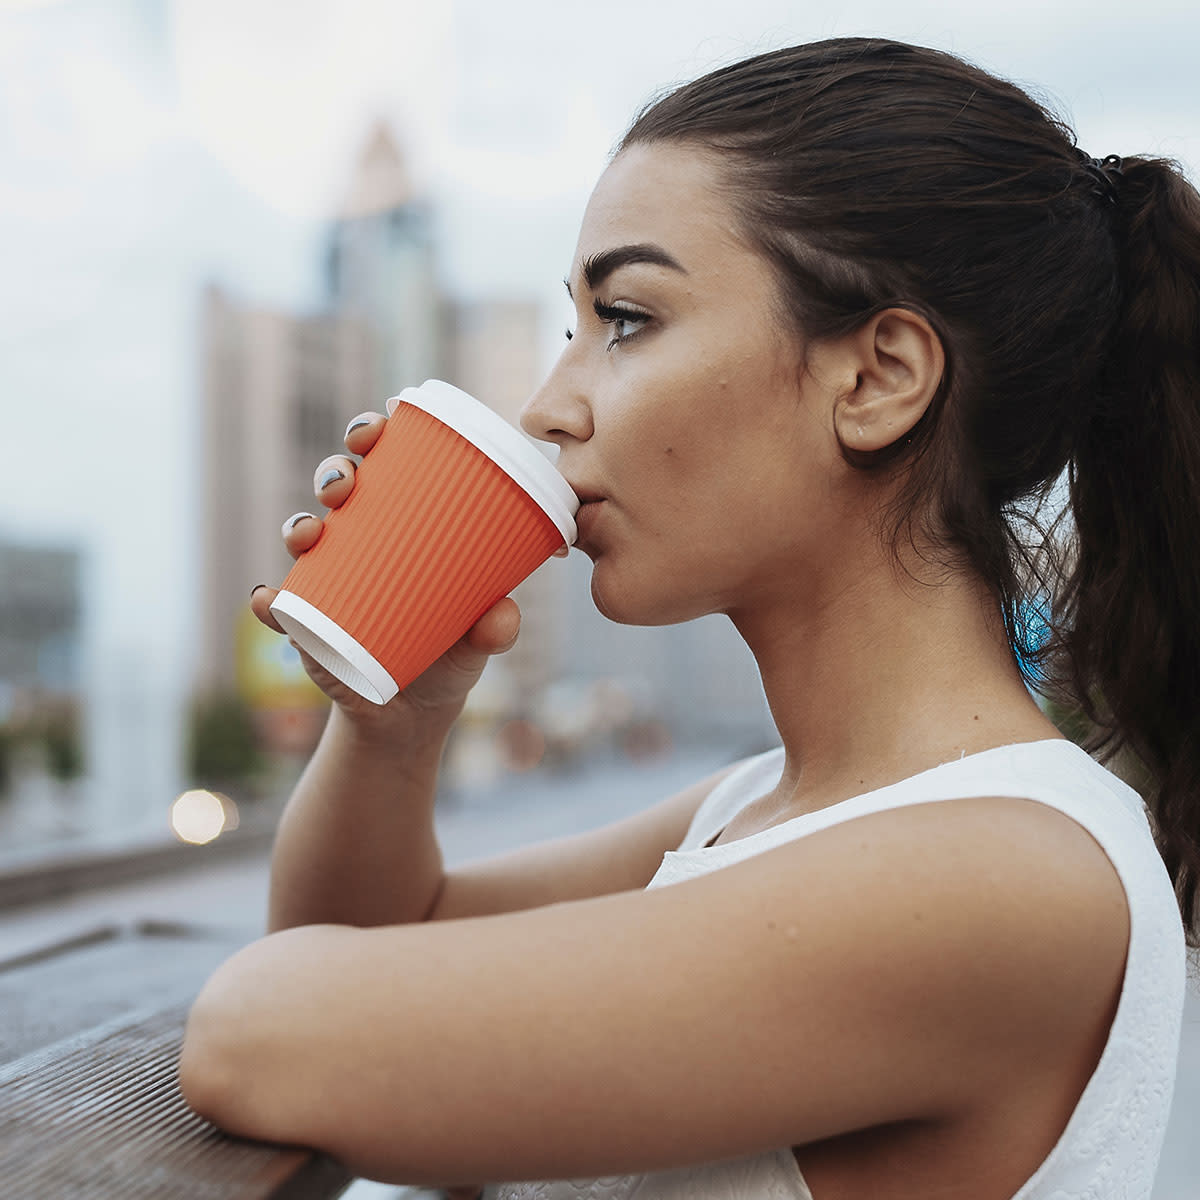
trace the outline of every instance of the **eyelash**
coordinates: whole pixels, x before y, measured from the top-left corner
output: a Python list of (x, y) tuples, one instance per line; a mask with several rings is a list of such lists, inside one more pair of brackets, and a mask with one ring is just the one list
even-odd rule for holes
[[(607, 305), (597, 300), (592, 304), (597, 317), (604, 324), (613, 325), (621, 321), (637, 323), (639, 327), (632, 332), (621, 335), (614, 333), (605, 349), (611, 349), (615, 346), (629, 341), (641, 333), (650, 319), (648, 315), (635, 309), (618, 305)], [(568, 342), (574, 337), (573, 332), (569, 328), (565, 331)]]

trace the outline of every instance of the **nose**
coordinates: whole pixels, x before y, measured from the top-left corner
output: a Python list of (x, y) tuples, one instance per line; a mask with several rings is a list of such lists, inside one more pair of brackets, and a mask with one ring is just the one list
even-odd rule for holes
[(561, 446), (570, 440), (585, 441), (591, 437), (594, 430), (591, 408), (579, 384), (579, 380), (565, 360), (569, 352), (565, 352), (546, 379), (525, 404), (520, 415), (521, 428), (532, 437)]

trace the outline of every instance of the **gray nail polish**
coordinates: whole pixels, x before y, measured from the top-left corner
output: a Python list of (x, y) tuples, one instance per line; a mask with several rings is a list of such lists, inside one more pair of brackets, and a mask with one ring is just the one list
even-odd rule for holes
[(267, 587), (268, 585), (264, 583), (259, 583), (254, 585), (251, 589), (250, 593), (251, 597), (261, 588)]
[(299, 512), (289, 518), (286, 524), (289, 531), (294, 529), (299, 522), (304, 519), (313, 517), (313, 514), (305, 512)]
[(322, 491), (336, 481), (345, 479), (345, 474), (340, 470), (335, 468), (329, 470), (321, 476), (318, 482), (317, 490)]
[(346, 428), (344, 437), (348, 437), (350, 433), (359, 428), (365, 427), (371, 423), (371, 418), (365, 416), (361, 416), (352, 420)]

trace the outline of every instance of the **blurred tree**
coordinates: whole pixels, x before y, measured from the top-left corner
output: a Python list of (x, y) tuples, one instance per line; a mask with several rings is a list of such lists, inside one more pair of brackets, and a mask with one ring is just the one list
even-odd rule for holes
[(14, 735), (10, 727), (4, 724), (0, 724), (0, 797), (6, 796), (11, 784), (13, 765)]
[(46, 768), (50, 776), (64, 783), (82, 775), (84, 767), (83, 747), (78, 712), (72, 707), (54, 707), (48, 711), (42, 721), (38, 735), (44, 749)]
[(217, 692), (198, 697), (192, 704), (188, 745), (188, 772), (194, 781), (206, 787), (218, 787), (245, 782), (257, 773), (262, 765), (251, 708), (234, 692)]

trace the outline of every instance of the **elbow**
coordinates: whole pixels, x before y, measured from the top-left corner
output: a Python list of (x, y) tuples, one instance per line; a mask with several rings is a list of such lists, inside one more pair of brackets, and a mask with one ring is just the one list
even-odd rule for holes
[(178, 1083), (183, 1099), (194, 1112), (228, 1132), (244, 1136), (262, 1136), (247, 1127), (246, 1100), (248, 1083), (245, 1052), (237, 1019), (220, 990), (220, 975), (206, 986), (193, 1006), (185, 1028), (178, 1070)]
[(261, 939), (237, 953), (214, 972), (193, 1004), (185, 1029), (178, 1069), (178, 1084), (184, 1100), (195, 1112), (229, 1133), (243, 1137), (276, 1142), (298, 1142), (291, 1097), (295, 1081), (289, 1078), (305, 1031), (295, 1007), (295, 997), (305, 989), (296, 985), (297, 955), (310, 931), (297, 931)]
[(178, 1084), (184, 1100), (198, 1114), (229, 1133), (256, 1140), (321, 1147), (316, 1136), (321, 1131), (312, 1114), (319, 1113), (322, 1075), (304, 1051), (318, 1039), (323, 1021), (319, 980), (328, 977), (328, 954), (346, 935), (333, 927), (310, 926), (273, 934), (244, 948), (218, 968), (198, 995), (187, 1020), (178, 1069)]

